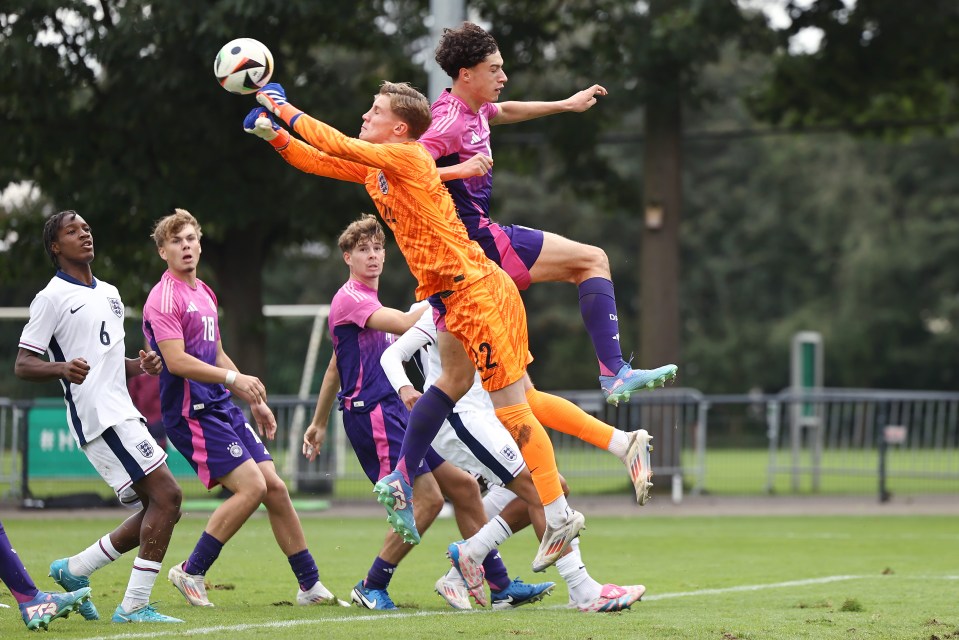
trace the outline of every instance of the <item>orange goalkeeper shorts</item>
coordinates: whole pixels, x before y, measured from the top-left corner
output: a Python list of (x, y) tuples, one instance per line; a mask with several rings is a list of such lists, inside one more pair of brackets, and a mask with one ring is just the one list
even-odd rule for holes
[(431, 296), (430, 302), (438, 312), (437, 325), (439, 330), (447, 330), (462, 343), (473, 360), (485, 389), (490, 392), (497, 391), (519, 380), (525, 375), (527, 366), (532, 359), (529, 350), (525, 307), (515, 284), (504, 271), (498, 269), (464, 289)]

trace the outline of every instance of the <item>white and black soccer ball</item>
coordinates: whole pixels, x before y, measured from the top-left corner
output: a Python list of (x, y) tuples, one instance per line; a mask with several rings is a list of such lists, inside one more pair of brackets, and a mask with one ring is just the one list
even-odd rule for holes
[(213, 68), (216, 79), (223, 88), (234, 94), (250, 94), (260, 89), (270, 81), (274, 68), (273, 56), (270, 51), (263, 43), (251, 38), (237, 38), (224, 45), (217, 54)]

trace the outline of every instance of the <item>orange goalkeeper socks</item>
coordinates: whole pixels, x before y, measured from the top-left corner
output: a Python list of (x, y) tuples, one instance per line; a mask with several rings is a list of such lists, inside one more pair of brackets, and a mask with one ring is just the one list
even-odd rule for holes
[(526, 393), (527, 400), (532, 411), (536, 418), (547, 427), (573, 436), (603, 450), (608, 450), (615, 431), (613, 427), (593, 417), (571, 402), (561, 397), (539, 391), (532, 386)]
[(522, 404), (499, 408), (495, 410), (497, 417), (514, 438), (518, 445), (532, 477), (533, 482), (542, 503), (548, 505), (564, 495), (559, 479), (559, 474), (555, 460), (552, 444), (544, 428), (536, 418), (528, 405)]

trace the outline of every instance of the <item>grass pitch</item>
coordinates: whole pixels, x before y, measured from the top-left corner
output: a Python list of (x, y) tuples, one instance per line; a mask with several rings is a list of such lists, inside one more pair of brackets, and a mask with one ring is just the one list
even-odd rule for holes
[[(566, 609), (567, 589), (555, 569), (534, 575), (528, 566), (537, 548), (531, 532), (521, 532), (501, 548), (510, 573), (529, 581), (556, 580), (556, 591), (543, 602), (507, 612), (454, 612), (433, 591), (433, 583), (446, 569), (445, 546), (457, 537), (452, 520), (439, 520), (397, 570), (389, 591), (402, 610), (394, 613), (351, 608), (293, 606), (296, 586), (288, 564), (274, 542), (267, 518), (257, 514), (228, 544), (208, 576), (214, 609), (192, 609), (165, 579), (168, 568), (188, 555), (206, 522), (206, 514), (186, 514), (178, 525), (153, 596), (159, 611), (186, 620), (182, 625), (119, 625), (108, 622), (126, 587), (132, 558), (125, 557), (92, 576), (93, 596), (104, 620), (88, 623), (77, 615), (51, 623), (50, 637), (100, 639), (201, 637), (240, 640), (259, 638), (464, 638), (469, 640), (510, 638), (702, 638), (715, 640), (910, 638), (959, 638), (959, 518), (946, 516), (644, 517), (641, 510), (624, 517), (589, 517), (582, 541), (583, 555), (592, 576), (600, 582), (645, 583), (648, 594), (627, 613), (586, 614)], [(346, 518), (324, 514), (303, 516), (304, 526), (324, 584), (346, 601), (354, 584), (365, 575), (386, 533), (383, 518)], [(115, 519), (59, 519), (6, 516), (4, 526), (40, 589), (59, 590), (46, 575), (51, 560), (79, 551), (119, 522), (124, 513), (118, 510)], [(27, 635), (11, 595), (4, 588), (0, 600), (13, 608), (0, 610), (0, 637), (8, 639)]]

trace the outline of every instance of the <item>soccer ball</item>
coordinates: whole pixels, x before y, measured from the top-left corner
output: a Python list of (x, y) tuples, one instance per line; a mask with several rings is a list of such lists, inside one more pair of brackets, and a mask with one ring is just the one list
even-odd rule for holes
[(272, 75), (274, 64), (272, 54), (264, 44), (252, 38), (237, 38), (222, 46), (215, 59), (213, 69), (218, 82), (226, 90), (235, 94), (249, 94), (258, 90), (268, 83)]

